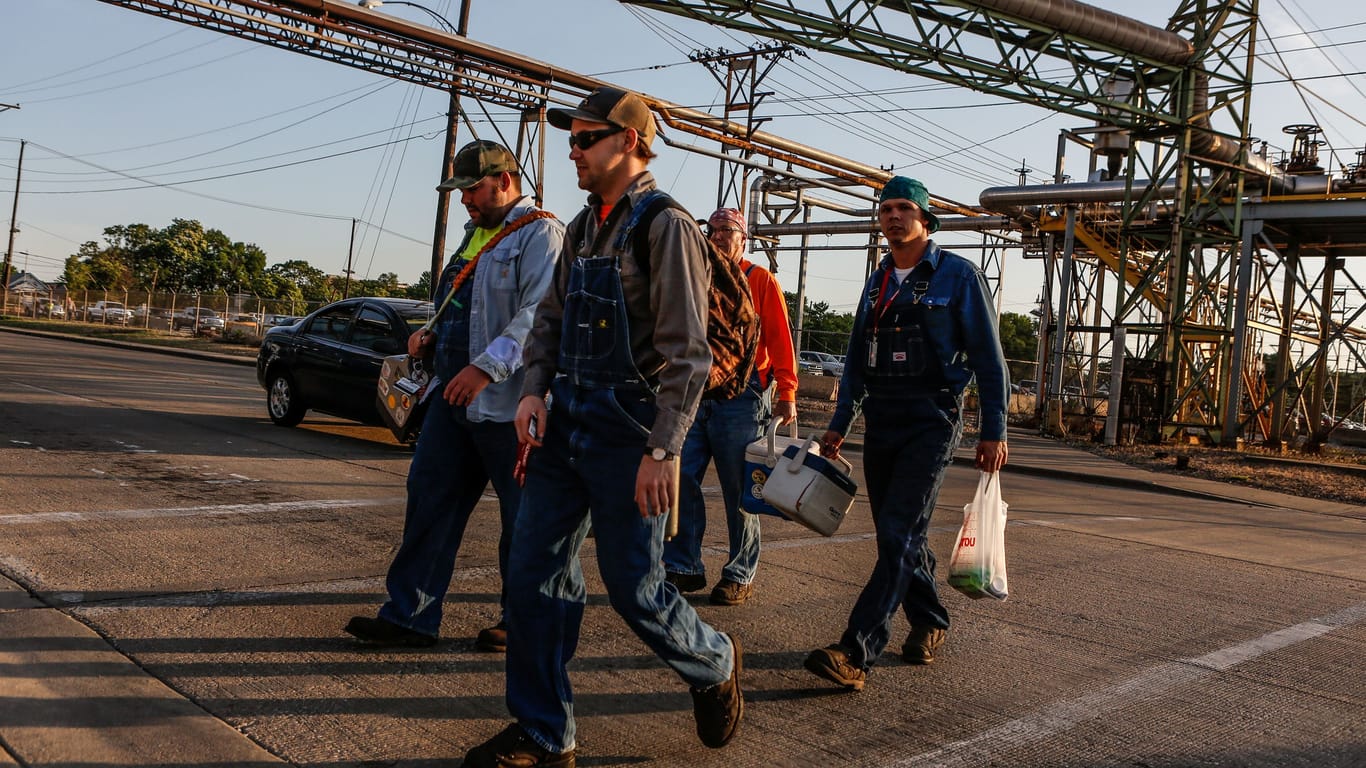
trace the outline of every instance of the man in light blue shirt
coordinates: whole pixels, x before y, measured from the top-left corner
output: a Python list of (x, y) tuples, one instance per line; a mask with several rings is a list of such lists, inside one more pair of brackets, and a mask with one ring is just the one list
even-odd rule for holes
[[(468, 518), (491, 481), (498, 496), (501, 514), (499, 549), (500, 576), (505, 578), (510, 539), (521, 494), (514, 475), (518, 444), (513, 422), (523, 381), (522, 352), (537, 305), (550, 284), (564, 239), (564, 226), (523, 195), (516, 158), (505, 147), (490, 141), (475, 141), (458, 152), (452, 177), (440, 187), (458, 190), (470, 217), (463, 241), (439, 278), (436, 300), (440, 315), (432, 331), (418, 330), (409, 340), (409, 355), (428, 360), (437, 380), (416, 447), (407, 482), (408, 500), (402, 542), (385, 580), (389, 597), (376, 617), (355, 616), (344, 630), (366, 645), (392, 647), (428, 647), (437, 643), (443, 603)], [(501, 600), (499, 623), (478, 633), (477, 647), (499, 653), (507, 647)]]

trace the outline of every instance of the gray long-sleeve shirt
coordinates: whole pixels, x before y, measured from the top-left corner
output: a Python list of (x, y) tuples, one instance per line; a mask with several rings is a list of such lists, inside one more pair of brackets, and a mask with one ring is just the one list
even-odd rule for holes
[(647, 171), (636, 178), (613, 207), (604, 229), (597, 223), (602, 200), (590, 195), (589, 205), (568, 228), (580, 242), (571, 242), (568, 234), (555, 280), (538, 307), (527, 347), (522, 395), (544, 396), (557, 372), (562, 316), (570, 268), (576, 257), (618, 255), (630, 329), (631, 347), (636, 367), (648, 380), (657, 381), (657, 416), (646, 446), (679, 454), (707, 382), (712, 359), (706, 336), (710, 267), (706, 254), (707, 245), (697, 224), (686, 212), (669, 207), (655, 217), (649, 229), (650, 261), (648, 282), (639, 269), (628, 239), (621, 251), (615, 249), (618, 231), (642, 196), (657, 187), (652, 175)]

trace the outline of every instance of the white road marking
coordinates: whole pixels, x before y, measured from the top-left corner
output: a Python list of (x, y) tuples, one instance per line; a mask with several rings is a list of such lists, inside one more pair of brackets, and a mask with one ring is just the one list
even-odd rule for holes
[(78, 522), (104, 520), (163, 518), (305, 511), (329, 508), (350, 508), (380, 506), (400, 504), (405, 500), (401, 497), (367, 499), (329, 499), (247, 504), (216, 505), (191, 507), (116, 510), (81, 512), (55, 512), (0, 515), (0, 525), (20, 525), (59, 522)]
[(932, 751), (887, 764), (886, 768), (908, 768), (912, 766), (969, 766), (994, 764), (1002, 751), (1038, 742), (1132, 704), (1137, 700), (1156, 697), (1177, 686), (1189, 684), (1224, 671), (1236, 665), (1293, 645), (1316, 638), (1333, 630), (1354, 625), (1366, 619), (1366, 603), (1358, 603), (1334, 614), (1309, 620), (1201, 656), (1177, 660), (1145, 670), (1111, 687), (1070, 700), (1057, 703), (1048, 708)]

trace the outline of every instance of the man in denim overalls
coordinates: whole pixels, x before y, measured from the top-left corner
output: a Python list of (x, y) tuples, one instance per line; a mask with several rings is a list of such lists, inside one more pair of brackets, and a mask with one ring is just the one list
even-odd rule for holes
[[(354, 616), (343, 630), (367, 645), (387, 647), (428, 647), (437, 643), (444, 601), (467, 522), (490, 482), (500, 503), (499, 568), (505, 583), (514, 515), (520, 505), (520, 489), (513, 478), (518, 442), (512, 422), (523, 379), (522, 354), (536, 306), (550, 284), (563, 241), (564, 226), (554, 218), (530, 218), (538, 210), (532, 197), (522, 195), (519, 168), (513, 153), (493, 141), (467, 143), (455, 156), (454, 175), (440, 186), (457, 190), (470, 218), (463, 240), (440, 275), (436, 303), (443, 308), (433, 331), (417, 330), (409, 339), (409, 355), (428, 359), (441, 389), (432, 393), (407, 478), (407, 504), (402, 541), (385, 578), (388, 598), (375, 616)], [(481, 651), (503, 651), (507, 636), (500, 610), (499, 623), (481, 630), (476, 641)], [(454, 279), (486, 245), (490, 246), (447, 303)]]
[(708, 747), (722, 747), (732, 739), (742, 714), (740, 645), (702, 621), (674, 586), (665, 582), (661, 560), (668, 509), (675, 503), (679, 453), (706, 383), (711, 361), (706, 335), (709, 267), (701, 232), (687, 212), (669, 208), (653, 218), (648, 231), (649, 267), (643, 271), (631, 249), (631, 231), (642, 207), (637, 203), (657, 190), (646, 168), (655, 131), (652, 113), (637, 95), (604, 86), (593, 91), (575, 110), (549, 109), (550, 123), (567, 131), (580, 188), (590, 192), (589, 205), (569, 226), (564, 255), (550, 290), (538, 308), (526, 356), (527, 377), (516, 417), (518, 437), (533, 446), (512, 545), (508, 580), (507, 705), (516, 722), (466, 755), (465, 766), (574, 766), (576, 735), (567, 665), (576, 651), (586, 594), (578, 555), (592, 522), (599, 570), (611, 604), (635, 633), (691, 687), (698, 735)]
[(890, 640), (892, 620), (900, 607), (912, 628), (902, 647), (902, 659), (911, 664), (930, 664), (945, 638), (950, 619), (939, 598), (934, 579), (935, 559), (927, 543), (928, 527), (940, 486), (962, 434), (961, 407), (963, 390), (975, 374), (982, 409), (975, 464), (984, 472), (997, 472), (1006, 462), (1005, 419), (1009, 383), (993, 303), (981, 271), (964, 258), (939, 248), (929, 237), (940, 225), (929, 209), (928, 192), (920, 181), (898, 176), (890, 179), (880, 194), (879, 223), (891, 251), (867, 281), (855, 316), (836, 411), (823, 438), (822, 455), (836, 456), (858, 409), (864, 410), (864, 474), (877, 537), (878, 559), (837, 644), (811, 652), (804, 666), (816, 675), (853, 690), (862, 690), (869, 670)]

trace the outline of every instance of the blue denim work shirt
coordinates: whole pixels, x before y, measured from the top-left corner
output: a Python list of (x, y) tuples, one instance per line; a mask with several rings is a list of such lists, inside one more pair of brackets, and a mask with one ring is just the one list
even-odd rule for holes
[[(523, 350), (537, 306), (550, 284), (564, 243), (564, 225), (554, 217), (535, 220), (502, 239), (493, 249), (483, 255), (474, 272), (469, 307), (448, 306), (437, 324), (436, 372), (446, 384), (459, 370), (447, 370), (465, 359), (489, 375), (492, 381), (465, 409), (469, 421), (511, 422), (515, 417), (524, 377)], [(452, 278), (464, 261), (458, 257), (465, 249), (476, 225), (468, 221), (463, 240), (442, 272), (437, 307), (444, 300)], [(526, 195), (513, 207), (504, 220), (505, 225), (537, 209), (532, 198)], [(467, 352), (455, 344), (442, 344), (443, 333), (448, 339), (461, 325), (468, 328)]]
[[(975, 375), (980, 399), (980, 440), (1004, 440), (1006, 433), (1006, 410), (1008, 399), (1008, 374), (999, 338), (997, 317), (991, 295), (980, 269), (961, 256), (941, 249), (931, 240), (922, 259), (931, 269), (930, 285), (919, 300), (926, 308), (923, 332), (940, 366), (944, 379), (955, 397), (959, 397)], [(864, 368), (866, 323), (873, 308), (871, 298), (882, 284), (884, 272), (894, 269), (888, 254), (864, 285), (851, 334), (835, 412), (829, 426), (830, 430), (846, 434), (867, 393)]]

